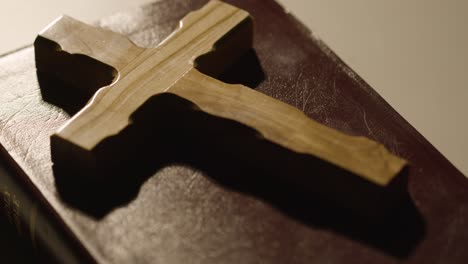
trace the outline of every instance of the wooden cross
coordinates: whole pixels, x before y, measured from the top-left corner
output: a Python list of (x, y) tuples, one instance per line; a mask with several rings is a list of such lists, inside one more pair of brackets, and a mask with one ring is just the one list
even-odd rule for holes
[[(151, 97), (160, 93), (170, 93), (190, 101), (203, 111), (211, 115), (239, 122), (256, 130), (265, 139), (293, 151), (314, 156), (361, 177), (367, 181), (382, 186), (386, 186), (407, 162), (389, 153), (382, 145), (363, 137), (349, 136), (311, 120), (296, 108), (244, 86), (226, 84), (197, 70), (197, 62), (203, 60), (203, 72), (208, 72), (212, 77), (221, 73), (252, 45), (252, 19), (247, 12), (219, 1), (211, 1), (201, 9), (187, 15), (180, 23), (180, 27), (160, 44), (156, 47), (147, 49), (138, 47), (125, 37), (107, 30), (95, 28), (65, 16), (58, 19), (41, 32), (35, 42), (37, 67), (39, 71), (53, 72), (69, 66), (54, 61), (52, 52), (62, 52), (86, 55), (115, 68), (117, 72), (114, 82), (98, 91), (83, 109), (76, 114), (52, 136), (52, 144), (61, 151), (59, 157), (71, 163), (92, 167), (96, 165), (96, 159), (93, 155), (93, 150), (101, 141), (120, 132), (131, 123), (130, 116)], [(51, 43), (55, 44), (55, 50), (50, 51)]]

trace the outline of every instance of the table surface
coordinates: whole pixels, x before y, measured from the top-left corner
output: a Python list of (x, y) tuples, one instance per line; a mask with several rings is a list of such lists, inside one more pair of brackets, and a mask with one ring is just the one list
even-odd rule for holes
[[(468, 31), (465, 27), (468, 23), (468, 1), (454, 0), (416, 0), (412, 1), (398, 0), (391, 1), (379, 0), (278, 0), (282, 4), (311, 29), (314, 34), (322, 39), (348, 64), (455, 165), (468, 176), (467, 148), (468, 123), (465, 116), (468, 112), (468, 86), (465, 80), (468, 70)], [(91, 22), (101, 17), (146, 3), (151, 0), (103, 0), (99, 1), (85, 0), (78, 1), (64, 0), (36, 0), (32, 1), (20, 0), (13, 1), (9, 0), (2, 4), (0, 11), (0, 31), (3, 35), (0, 44), (0, 54), (31, 43), (39, 31), (60, 14), (67, 14), (86, 22)]]

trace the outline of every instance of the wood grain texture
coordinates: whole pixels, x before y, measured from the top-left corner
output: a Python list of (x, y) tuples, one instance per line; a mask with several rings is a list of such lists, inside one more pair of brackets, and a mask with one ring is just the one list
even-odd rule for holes
[[(405, 165), (406, 161), (388, 152), (383, 145), (363, 137), (350, 136), (320, 124), (308, 118), (298, 109), (241, 85), (226, 84), (202, 73), (216, 76), (250, 48), (252, 40), (252, 20), (248, 13), (233, 6), (217, 1), (211, 1), (201, 9), (191, 13), (182, 20), (179, 28), (157, 47), (148, 49), (139, 48), (126, 38), (115, 33), (85, 25), (68, 17), (63, 17), (54, 22), (41, 33), (36, 41), (36, 51), (37, 61), (41, 61), (41, 47), (53, 42), (65, 53), (86, 55), (111, 66), (116, 70), (114, 82), (98, 91), (86, 106), (65, 124), (52, 137), (52, 147), (58, 149), (54, 162), (62, 162), (92, 170), (100, 162), (93, 152), (97, 145), (105, 139), (115, 135), (131, 124), (131, 115), (153, 96), (162, 93), (171, 93), (194, 103), (196, 107), (211, 115), (236, 121), (255, 129), (260, 137), (298, 153), (311, 155), (326, 161), (380, 186), (386, 186)], [(36, 63), (39, 70), (48, 71), (46, 63)]]

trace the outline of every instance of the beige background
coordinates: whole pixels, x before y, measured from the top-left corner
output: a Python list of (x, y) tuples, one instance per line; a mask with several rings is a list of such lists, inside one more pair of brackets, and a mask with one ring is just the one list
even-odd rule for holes
[[(335, 52), (372, 86), (401, 114), (466, 175), (468, 175), (468, 141), (466, 137), (468, 133), (468, 87), (466, 78), (468, 74), (468, 1), (463, 0), (278, 0), (329, 45)], [(91, 22), (101, 17), (149, 2), (150, 0), (16, 0), (2, 0), (0, 12), (0, 31), (2, 35), (0, 43), (0, 54), (33, 42), (36, 33), (60, 14), (65, 13), (86, 22)]]

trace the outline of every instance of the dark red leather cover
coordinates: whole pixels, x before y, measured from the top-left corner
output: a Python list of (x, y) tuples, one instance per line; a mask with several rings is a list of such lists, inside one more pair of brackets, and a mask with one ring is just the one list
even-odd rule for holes
[[(256, 177), (257, 171), (248, 166), (216, 160), (213, 171), (177, 163), (166, 165), (129, 188), (123, 198), (114, 197), (117, 184), (110, 179), (99, 191), (103, 200), (117, 199), (116, 204), (101, 215), (96, 215), (94, 205), (100, 204), (99, 194), (89, 201), (88, 190), (78, 190), (88, 202), (77, 206), (64, 201), (57, 189), (50, 159), (50, 135), (70, 117), (65, 111), (43, 100), (35, 68), (33, 47), (28, 47), (0, 57), (0, 142), (9, 154), (1, 158), (14, 160), (24, 173), (16, 175), (31, 186), (46, 202), (40, 204), (54, 211), (65, 236), (79, 243), (97, 262), (108, 263), (399, 263), (465, 263), (468, 258), (468, 181), (443, 156), (323, 43), (273, 1), (231, 0), (227, 1), (250, 12), (255, 20), (254, 50), (264, 78), (255, 89), (299, 108), (315, 120), (350, 134), (367, 136), (382, 143), (394, 153), (409, 160), (410, 165), (403, 175), (408, 177), (408, 197), (405, 205), (381, 220), (359, 218), (306, 192), (299, 191), (274, 177)], [(101, 20), (99, 25), (127, 35), (140, 46), (155, 46), (177, 26), (178, 20), (189, 11), (202, 6), (206, 0), (164, 0), (135, 10)], [(190, 151), (203, 156), (206, 150), (181, 148), (173, 152)], [(43, 239), (49, 239), (39, 222), (36, 233)]]

